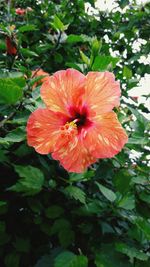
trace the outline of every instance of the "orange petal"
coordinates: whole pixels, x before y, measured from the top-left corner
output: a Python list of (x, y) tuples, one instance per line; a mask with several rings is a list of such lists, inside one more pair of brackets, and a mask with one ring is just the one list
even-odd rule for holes
[(120, 86), (118, 81), (115, 81), (115, 77), (114, 77), (113, 73), (107, 72), (89, 72), (86, 77), (85, 99), (85, 102), (91, 107), (91, 111), (96, 111), (97, 114), (106, 113), (106, 112), (110, 112), (114, 107), (119, 105), (120, 90)]
[(59, 71), (54, 74), (54, 75), (50, 77), (49, 81), (44, 83), (41, 88), (41, 96), (46, 105), (52, 110), (54, 111), (58, 111), (62, 112), (67, 113), (67, 110), (68, 106), (76, 104), (75, 105), (77, 106), (81, 104), (81, 99), (82, 95), (84, 92), (84, 88), (85, 76), (81, 73), (79, 71), (71, 69), (70, 69)]
[(87, 167), (96, 161), (96, 158), (91, 155), (90, 154), (88, 150), (84, 145), (79, 137), (80, 136), (73, 136), (73, 138), (69, 140), (68, 140), (65, 138), (58, 139), (58, 142), (56, 142), (55, 150), (53, 154), (52, 152), (52, 156), (55, 160), (59, 160), (61, 165), (68, 171), (71, 172), (81, 173), (84, 172)]
[(118, 120), (116, 115), (114, 112), (110, 112), (106, 114), (104, 114), (101, 116), (97, 117), (97, 122), (96, 122), (94, 127), (91, 127), (84, 137), (83, 139), (85, 145), (89, 150), (92, 155), (97, 158), (110, 158), (114, 156), (120, 152), (125, 144), (127, 143), (128, 139), (127, 135), (125, 131)]
[(49, 80), (50, 76), (49, 74), (41, 69), (37, 69), (33, 71), (32, 72), (32, 78), (36, 78), (40, 76), (46, 76), (40, 79), (42, 80), (40, 80), (34, 83), (33, 87), (31, 88), (33, 89), (39, 85), (40, 85), (45, 82)]
[(29, 118), (27, 124), (27, 141), (29, 146), (33, 146), (38, 153), (43, 154), (47, 154), (51, 152), (52, 151), (59, 133), (59, 128), (63, 125), (66, 120), (64, 114), (60, 113), (56, 113), (51, 111), (47, 109), (38, 109), (32, 113)]

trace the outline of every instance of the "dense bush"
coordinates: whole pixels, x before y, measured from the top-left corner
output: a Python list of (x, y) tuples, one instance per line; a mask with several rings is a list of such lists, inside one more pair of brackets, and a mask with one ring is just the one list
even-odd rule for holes
[[(110, 12), (99, 12), (94, 16), (86, 13), (83, 0), (66, 1), (68, 0), (56, 1), (45, 0), (37, 1), (1, 1), (0, 6), (0, 67), (0, 120), (0, 159), (1, 167), (0, 190), (0, 267), (15, 267), (95, 267), (132, 267), (150, 267), (150, 184), (148, 162), (148, 121), (143, 114), (148, 113), (147, 108), (142, 104), (138, 105), (136, 98), (131, 100), (128, 95), (128, 91), (137, 85), (140, 79), (144, 74), (149, 72), (149, 66), (139, 62), (141, 55), (147, 56), (149, 49), (149, 4), (142, 6), (137, 6), (133, 1), (123, 0), (118, 2), (119, 8)], [(113, 71), (117, 80), (120, 80), (122, 92), (121, 105), (115, 110), (123, 127), (127, 130), (129, 138), (128, 142), (122, 151), (112, 159), (103, 159), (94, 164), (84, 174), (69, 173), (56, 161), (52, 159), (50, 155), (46, 156), (36, 153), (34, 149), (28, 146), (26, 140), (26, 125), (29, 115), (42, 104), (40, 96), (40, 81), (43, 76), (37, 77), (31, 74), (33, 70), (41, 69), (51, 74), (58, 70), (69, 68), (77, 69), (85, 74), (89, 71)], [(133, 51), (134, 44), (139, 38), (144, 41), (138, 51)], [(140, 156), (135, 158), (131, 156), (134, 150), (138, 152)], [(118, 56), (112, 57), (113, 51), (118, 51)], [(93, 7), (95, 1), (89, 1)], [(20, 7), (22, 11), (16, 11)]]

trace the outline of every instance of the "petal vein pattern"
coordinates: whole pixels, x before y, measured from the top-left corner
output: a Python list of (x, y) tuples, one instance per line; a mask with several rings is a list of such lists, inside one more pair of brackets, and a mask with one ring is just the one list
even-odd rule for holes
[(64, 114), (58, 113), (56, 113), (48, 109), (37, 109), (37, 110), (33, 112), (30, 116), (28, 120), (27, 127), (27, 138), (28, 144), (29, 146), (33, 146), (38, 153), (43, 154), (47, 154), (53, 151), (54, 147), (55, 144), (58, 137), (60, 127), (64, 124), (64, 120), (65, 118)]
[(47, 107), (54, 111), (60, 111), (66, 113), (67, 113), (67, 107), (74, 104), (75, 102), (78, 107), (81, 104), (82, 96), (84, 92), (85, 77), (83, 74), (76, 70), (69, 69), (65, 71), (59, 71), (54, 74), (54, 75), (50, 77), (49, 81), (48, 81), (42, 85), (41, 90), (41, 96)]
[(89, 72), (86, 77), (85, 102), (90, 106), (92, 111), (93, 109), (98, 114), (100, 114), (108, 112), (112, 110), (115, 106), (119, 106), (120, 91), (120, 87), (119, 82), (115, 81), (114, 75), (112, 73), (108, 72)]

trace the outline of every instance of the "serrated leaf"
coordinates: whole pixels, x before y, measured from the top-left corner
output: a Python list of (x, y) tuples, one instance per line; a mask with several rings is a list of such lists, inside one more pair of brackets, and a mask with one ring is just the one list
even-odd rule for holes
[(102, 42), (100, 41), (96, 38), (95, 37), (92, 41), (92, 53), (93, 57), (94, 57), (98, 55), (102, 46)]
[(55, 30), (64, 31), (68, 28), (68, 24), (66, 25), (64, 25), (62, 21), (61, 21), (57, 15), (55, 15), (54, 18), (53, 23), (51, 23), (51, 24)]
[(79, 188), (75, 186), (69, 186), (65, 188), (64, 192), (69, 196), (72, 198), (76, 199), (74, 200), (79, 200), (80, 202), (84, 204), (86, 203), (86, 199), (84, 191)]
[(122, 169), (124, 170), (120, 169), (122, 170), (118, 170), (115, 174), (113, 178), (113, 182), (117, 190), (118, 191), (122, 194), (124, 194), (129, 191), (130, 187), (130, 183), (131, 183), (132, 176), (129, 172), (128, 170)]
[(141, 192), (139, 196), (141, 200), (148, 203), (149, 205), (150, 203), (150, 194), (143, 191), (144, 192)]
[(111, 190), (102, 185), (97, 182), (96, 183), (97, 185), (102, 194), (111, 202), (114, 202), (116, 199), (116, 194)]
[(128, 210), (131, 210), (135, 208), (135, 199), (134, 195), (128, 194), (124, 196), (119, 200), (118, 204), (117, 202), (118, 207)]
[(74, 44), (80, 42), (84, 42), (84, 40), (82, 36), (73, 34), (71, 34), (67, 37), (66, 42), (69, 43)]
[(3, 104), (14, 104), (22, 98), (23, 93), (22, 89), (24, 89), (20, 86), (19, 86), (15, 79), (7, 78), (0, 78), (0, 103)]
[(66, 252), (63, 252), (56, 257), (54, 267), (64, 267), (62, 266), (69, 267), (86, 267), (88, 266), (88, 262), (87, 257), (86, 257), (83, 255), (77, 256), (73, 253), (69, 251), (64, 251)]
[(60, 206), (54, 205), (50, 207), (45, 210), (46, 217), (53, 219), (60, 217), (63, 213), (64, 211)]
[(140, 136), (138, 137), (130, 137), (128, 140), (128, 144), (135, 144), (140, 145), (144, 145), (148, 144), (149, 140), (146, 138), (141, 138)]
[(24, 193), (22, 194), (26, 195), (34, 195), (40, 192), (44, 181), (44, 176), (40, 169), (33, 167), (29, 165), (27, 166), (15, 165), (14, 167), (16, 172), (17, 172), (21, 179), (14, 185), (8, 188), (8, 190)]
[(127, 244), (123, 243), (116, 243), (116, 245), (115, 246), (117, 251), (122, 253), (128, 256), (129, 257), (131, 262), (133, 262), (134, 257), (135, 258), (142, 261), (147, 261), (149, 257), (148, 256), (147, 254), (139, 250), (134, 247), (128, 246)]
[(59, 241), (62, 247), (65, 248), (66, 248), (74, 242), (74, 232), (69, 228), (63, 228), (65, 229), (61, 229), (58, 234)]
[(111, 244), (102, 244), (102, 245), (101, 249), (96, 252), (95, 262), (96, 266), (97, 267), (132, 267), (132, 265), (124, 258), (122, 258), (120, 254), (115, 251), (115, 246), (112, 242)]
[(90, 60), (80, 49), (80, 54), (81, 58), (86, 65), (89, 66), (90, 62)]
[(123, 75), (126, 79), (130, 79), (132, 76), (132, 71), (129, 67), (125, 66), (123, 68)]
[(61, 253), (56, 257), (54, 265), (54, 267), (63, 267), (61, 266), (70, 267), (74, 267), (70, 265), (72, 264), (74, 257), (75, 259), (75, 254), (69, 251), (66, 251)]
[(116, 64), (119, 62), (120, 58), (117, 57), (115, 58), (111, 56), (107, 56), (100, 55), (96, 56), (96, 57), (92, 66), (92, 70), (97, 71), (102, 71), (107, 70), (110, 65), (112, 67), (110, 68), (115, 68)]
[(22, 53), (24, 57), (38, 57), (39, 55), (33, 51), (30, 50), (26, 48), (20, 48), (20, 52)]
[(69, 176), (69, 180), (73, 182), (76, 182), (90, 180), (94, 175), (94, 171), (92, 170), (90, 170), (81, 174), (77, 173), (71, 173)]
[(26, 25), (19, 27), (19, 29), (18, 30), (23, 33), (24, 32), (32, 31), (36, 31), (37, 29), (35, 25), (29, 24), (27, 25)]
[(134, 220), (134, 222), (137, 226), (144, 234), (146, 238), (150, 241), (150, 223), (145, 219), (141, 217), (137, 218)]
[(20, 142), (24, 140), (25, 140), (26, 136), (25, 130), (24, 127), (19, 127), (15, 129), (7, 134), (5, 138), (2, 138), (5, 140), (3, 141), (15, 143)]
[(58, 233), (63, 230), (66, 229), (70, 229), (71, 227), (71, 226), (68, 220), (64, 219), (59, 219), (55, 220), (55, 221), (51, 228), (51, 233), (52, 235)]

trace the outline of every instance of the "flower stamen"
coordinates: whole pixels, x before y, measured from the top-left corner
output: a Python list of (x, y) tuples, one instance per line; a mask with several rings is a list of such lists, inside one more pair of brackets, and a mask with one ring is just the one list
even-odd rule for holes
[(77, 130), (77, 125), (76, 123), (78, 119), (73, 120), (75, 121), (67, 122), (63, 127), (62, 125), (60, 129), (61, 131), (61, 137), (67, 137), (69, 139), (76, 135), (78, 131)]

